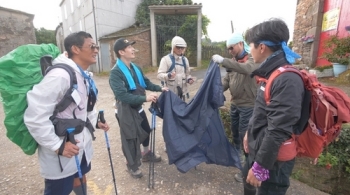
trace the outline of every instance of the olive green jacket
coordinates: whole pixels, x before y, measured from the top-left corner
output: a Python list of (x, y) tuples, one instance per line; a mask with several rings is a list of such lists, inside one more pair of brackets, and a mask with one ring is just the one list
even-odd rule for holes
[(250, 76), (253, 71), (259, 67), (259, 64), (255, 63), (250, 56), (247, 61), (243, 63), (237, 62), (236, 60), (225, 58), (222, 63), (222, 66), (227, 69), (227, 73), (223, 80), (223, 89), (225, 92), (229, 88), (231, 95), (231, 103), (236, 106), (243, 107), (253, 107), (256, 98), (257, 88), (258, 86), (256, 80)]

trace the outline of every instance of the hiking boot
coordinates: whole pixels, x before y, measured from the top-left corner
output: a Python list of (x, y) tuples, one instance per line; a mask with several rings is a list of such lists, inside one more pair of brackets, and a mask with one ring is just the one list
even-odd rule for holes
[(237, 182), (242, 183), (243, 183), (243, 180), (242, 173), (240, 172), (236, 174), (235, 173), (234, 177)]
[(141, 178), (143, 176), (142, 172), (138, 169), (135, 171), (134, 171), (131, 169), (129, 169), (129, 172), (132, 177), (137, 178)]
[(153, 157), (153, 161), (156, 162), (160, 162), (161, 160), (161, 156), (158, 155), (153, 153), (153, 152), (150, 151), (148, 152), (142, 156), (142, 162), (148, 162), (152, 160)]

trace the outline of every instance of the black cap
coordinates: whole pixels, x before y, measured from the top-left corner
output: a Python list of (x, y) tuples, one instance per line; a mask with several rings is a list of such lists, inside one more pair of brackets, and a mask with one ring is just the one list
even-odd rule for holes
[(122, 50), (128, 46), (131, 45), (135, 44), (135, 41), (128, 41), (127, 39), (123, 38), (119, 38), (119, 40), (118, 38), (114, 44), (114, 52), (116, 53), (120, 50)]

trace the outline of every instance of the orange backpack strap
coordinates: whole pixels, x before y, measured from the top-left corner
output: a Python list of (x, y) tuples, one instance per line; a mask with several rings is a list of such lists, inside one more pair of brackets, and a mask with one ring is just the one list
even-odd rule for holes
[[(265, 82), (266, 83), (264, 97), (265, 95), (265, 101), (267, 105), (270, 103), (271, 99), (271, 89), (274, 79), (278, 77), (280, 75), (285, 72), (293, 72), (297, 74), (304, 80), (305, 80), (302, 73), (296, 68), (294, 66), (290, 65), (286, 65), (281, 67), (280, 67), (275, 70), (270, 76)], [(263, 81), (261, 78), (259, 80)]]

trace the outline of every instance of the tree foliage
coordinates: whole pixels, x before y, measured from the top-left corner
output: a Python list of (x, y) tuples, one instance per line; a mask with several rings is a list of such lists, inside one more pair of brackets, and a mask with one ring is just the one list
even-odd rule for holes
[(57, 45), (56, 42), (55, 31), (51, 30), (48, 30), (44, 28), (36, 29), (35, 27), (35, 34), (37, 42), (37, 44), (47, 43), (51, 43)]
[[(165, 42), (170, 40), (176, 35), (183, 37), (186, 41), (188, 46), (186, 54), (189, 55), (194, 51), (196, 51), (197, 43), (197, 15), (155, 15), (156, 27), (156, 31), (157, 37), (161, 37), (161, 39)], [(150, 25), (150, 11), (148, 6), (165, 4), (168, 5), (185, 5), (192, 4), (192, 0), (144, 0), (138, 7), (135, 18), (138, 24), (146, 25)], [(207, 37), (207, 27), (211, 21), (204, 14), (202, 17), (202, 34)], [(157, 47), (160, 51), (169, 52), (166, 44), (157, 41)]]
[[(194, 37), (197, 37), (197, 22), (198, 16), (196, 15), (188, 15), (187, 17), (186, 15), (185, 21), (182, 25), (179, 30), (179, 36), (183, 37), (189, 45), (196, 45), (197, 41), (198, 40)], [(209, 25), (210, 21), (206, 16), (203, 16), (202, 19), (202, 35), (206, 36), (206, 38), (208, 34), (207, 31), (207, 26)]]

